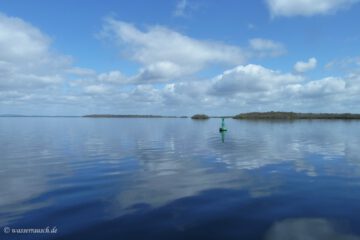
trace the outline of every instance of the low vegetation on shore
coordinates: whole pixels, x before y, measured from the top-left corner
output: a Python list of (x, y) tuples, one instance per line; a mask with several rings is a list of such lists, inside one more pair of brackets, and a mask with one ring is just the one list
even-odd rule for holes
[(249, 113), (245, 113), (239, 114), (233, 117), (235, 119), (265, 119), (263, 120), (270, 119), (268, 120), (275, 119), (293, 120), (298, 119), (345, 119), (343, 120), (350, 119), (360, 119), (360, 114), (342, 113), (305, 113), (285, 112), (253, 112)]
[(209, 116), (205, 114), (196, 114), (191, 117), (191, 118), (195, 120), (205, 120), (209, 119)]
[[(211, 118), (228, 118), (250, 120), (286, 120), (309, 119), (334, 119), (334, 120), (338, 119), (347, 120), (356, 119), (360, 120), (360, 114), (344, 113), (307, 113), (285, 112), (278, 112), (272, 111), (270, 112), (255, 112), (243, 113), (233, 116), (209, 116), (205, 114), (196, 114), (191, 117), (191, 119), (198, 120), (205, 120)], [(151, 115), (133, 115), (129, 114), (125, 115), (103, 114), (94, 114), (90, 115), (86, 115), (82, 117), (95, 118), (189, 118), (186, 116), (173, 116)]]

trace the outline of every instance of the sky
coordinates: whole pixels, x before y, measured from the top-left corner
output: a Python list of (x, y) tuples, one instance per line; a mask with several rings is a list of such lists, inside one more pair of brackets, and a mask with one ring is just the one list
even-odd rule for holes
[(221, 0), (136, 0), (128, 1), (106, 0), (64, 0), (60, 1), (38, 0), (27, 1), (13, 0), (1, 0), (0, 5), (0, 114), (54, 115), (115, 114), (142, 114), (187, 115), (202, 113), (213, 115), (233, 115), (244, 112), (261, 111), (328, 112), (347, 112), (360, 113), (360, 30), (358, 26), (360, 19), (360, 0)]

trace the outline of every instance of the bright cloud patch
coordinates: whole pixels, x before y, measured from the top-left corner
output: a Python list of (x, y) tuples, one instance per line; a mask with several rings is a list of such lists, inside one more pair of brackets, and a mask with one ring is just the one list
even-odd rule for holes
[(349, 79), (336, 78), (332, 77), (328, 77), (318, 80), (311, 81), (303, 84), (299, 84), (291, 85), (287, 86), (287, 91), (295, 96), (306, 99), (309, 98), (322, 98), (328, 96), (333, 96), (335, 95), (340, 96), (345, 93), (350, 94), (355, 92), (349, 87), (347, 82)]
[(18, 18), (9, 17), (0, 13), (0, 84), (1, 90), (42, 88), (60, 83), (62, 79), (61, 73), (67, 68), (70, 62), (70, 58), (53, 53), (50, 48), (50, 39), (33, 26)]
[(144, 79), (137, 79), (140, 81), (148, 79), (155, 81), (156, 76), (161, 83), (165, 77), (170, 78), (192, 74), (203, 69), (212, 64), (224, 64), (235, 65), (243, 63), (247, 57), (246, 53), (239, 47), (224, 44), (215, 42), (197, 40), (167, 28), (159, 26), (153, 26), (143, 31), (128, 23), (116, 20), (112, 18), (108, 18), (105, 22), (101, 36), (113, 39), (123, 50), (123, 54), (131, 58), (131, 59), (144, 65), (144, 67), (138, 77), (144, 77)]
[(166, 82), (172, 79), (177, 78), (183, 76), (184, 73), (182, 67), (172, 62), (166, 61), (162, 61), (164, 62), (157, 62), (153, 64), (151, 64), (140, 70), (140, 73), (133, 78), (132, 79), (134, 83), (143, 83), (162, 82)]
[(331, 77), (329, 77), (316, 81), (312, 81), (308, 83), (303, 86), (304, 92), (306, 95), (319, 97), (319, 96), (331, 94), (335, 94), (342, 93), (346, 91), (346, 83), (343, 79)]
[(311, 16), (319, 14), (326, 14), (333, 13), (339, 10), (350, 7), (353, 4), (359, 2), (358, 0), (266, 0), (267, 4), (272, 16), (283, 16), (287, 17), (296, 16)]
[(306, 62), (300, 61), (295, 64), (294, 66), (294, 70), (299, 73), (303, 73), (311, 70), (315, 68), (317, 64), (317, 62), (316, 58), (311, 58)]
[(25, 64), (31, 60), (37, 60), (47, 58), (49, 53), (48, 50), (50, 39), (46, 36), (42, 34), (39, 30), (27, 23), (17, 18), (7, 16), (3, 14), (0, 14), (0, 57), (2, 61), (11, 62), (21, 63)]
[(250, 65), (240, 66), (226, 71), (222, 74), (214, 78), (211, 84), (207, 88), (208, 90), (204, 96), (211, 100), (212, 104), (219, 103), (218, 107), (225, 106), (235, 108), (240, 107), (245, 111), (269, 111), (275, 109), (289, 111), (318, 111), (342, 111), (349, 105), (354, 106), (356, 97), (360, 92), (359, 75), (353, 75), (341, 78), (329, 77), (316, 80), (308, 80), (302, 76), (289, 73), (284, 73), (270, 69), (258, 65), (248, 64)]
[(217, 95), (232, 95), (237, 93), (262, 92), (269, 91), (273, 89), (281, 88), (281, 87), (291, 83), (296, 83), (302, 81), (302, 77), (290, 74), (285, 74), (257, 65), (250, 64), (245, 66), (239, 66), (233, 69), (225, 71), (225, 72), (217, 77), (213, 86), (212, 85), (211, 93)]

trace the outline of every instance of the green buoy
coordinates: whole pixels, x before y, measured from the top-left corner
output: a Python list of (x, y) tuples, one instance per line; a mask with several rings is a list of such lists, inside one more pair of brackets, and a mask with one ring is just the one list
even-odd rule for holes
[(224, 132), (227, 131), (226, 127), (225, 126), (225, 122), (223, 117), (222, 120), (221, 127), (219, 129), (220, 132)]

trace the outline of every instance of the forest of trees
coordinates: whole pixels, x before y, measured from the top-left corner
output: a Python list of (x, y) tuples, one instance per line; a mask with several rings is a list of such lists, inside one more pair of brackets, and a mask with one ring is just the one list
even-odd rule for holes
[(239, 114), (233, 117), (235, 119), (288, 119), (290, 120), (295, 119), (345, 119), (360, 119), (360, 114), (340, 113), (305, 113), (285, 112), (253, 112), (249, 113), (245, 113)]

